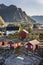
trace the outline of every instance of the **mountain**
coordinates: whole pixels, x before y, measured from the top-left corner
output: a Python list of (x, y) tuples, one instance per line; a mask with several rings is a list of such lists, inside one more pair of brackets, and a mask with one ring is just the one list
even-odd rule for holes
[(32, 20), (33, 19), (38, 22), (38, 23), (43, 24), (43, 16), (32, 16)]
[(0, 9), (3, 9), (7, 7), (8, 6), (3, 5), (5, 4), (0, 4)]
[(32, 23), (36, 23), (36, 21), (35, 21), (31, 18), (28, 16), (27, 15), (24, 10), (23, 12), (21, 8), (18, 8), (14, 5), (7, 6), (3, 4), (0, 4), (0, 16), (7, 22), (25, 22)]

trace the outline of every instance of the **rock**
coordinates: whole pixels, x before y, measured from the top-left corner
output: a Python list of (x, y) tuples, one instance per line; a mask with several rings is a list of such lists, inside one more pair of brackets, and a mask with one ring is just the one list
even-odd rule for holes
[(5, 61), (6, 60), (2, 57), (0, 57), (0, 65), (3, 65)]
[(40, 63), (39, 64), (39, 65), (43, 65), (43, 58)]
[[(26, 56), (23, 54), (20, 55), (16, 57), (14, 56), (16, 55), (12, 55), (5, 60), (5, 64), (8, 65), (26, 65), (24, 64), (29, 65), (39, 65), (40, 61), (40, 59), (35, 58), (37, 57)], [(21, 57), (25, 59), (22, 60), (20, 59)], [(19, 57), (19, 58), (18, 59), (18, 57)]]

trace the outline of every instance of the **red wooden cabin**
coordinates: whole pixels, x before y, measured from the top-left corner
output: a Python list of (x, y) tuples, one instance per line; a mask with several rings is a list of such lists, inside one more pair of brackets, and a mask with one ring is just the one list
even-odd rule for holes
[(28, 41), (30, 42), (26, 43), (25, 48), (29, 50), (35, 50), (39, 48), (39, 44), (40, 42), (36, 40), (31, 40), (33, 41)]
[(22, 31), (20, 31), (18, 35), (20, 39), (23, 39), (28, 37), (28, 31), (24, 30)]

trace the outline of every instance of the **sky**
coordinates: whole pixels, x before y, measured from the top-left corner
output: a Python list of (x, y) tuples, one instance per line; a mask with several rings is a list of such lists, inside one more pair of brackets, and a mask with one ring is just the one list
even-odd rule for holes
[(29, 14), (31, 16), (36, 15), (40, 15), (38, 16), (43, 15), (43, 0), (0, 0), (0, 4), (4, 4), (8, 6), (14, 4), (12, 5), (16, 5), (18, 8), (22, 8), (22, 10), (26, 12), (28, 16)]

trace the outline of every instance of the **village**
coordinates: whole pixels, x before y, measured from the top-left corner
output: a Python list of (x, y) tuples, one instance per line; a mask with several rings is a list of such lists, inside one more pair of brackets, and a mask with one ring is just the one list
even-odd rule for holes
[[(42, 51), (43, 47), (43, 27), (41, 27), (41, 24), (37, 24), (39, 23), (35, 24), (32, 25), (32, 24), (25, 25), (17, 23), (7, 23), (3, 20), (1, 16), (0, 17), (0, 49), (22, 49), (25, 51), (26, 50), (26, 54), (28, 54), (28, 50), (32, 55), (32, 52), (34, 56), (34, 54), (42, 58), (43, 56), (43, 49)], [(24, 49), (25, 49), (25, 50), (24, 50)]]
[[(4, 20), (2, 19), (2, 17), (0, 17), (0, 47), (13, 47), (13, 48), (19, 47), (20, 46), (20, 47), (24, 45), (25, 45), (25, 47), (28, 47), (30, 49), (34, 50), (37, 49), (38, 47), (43, 46), (43, 41), (42, 41), (42, 46), (40, 41), (41, 38), (43, 40), (43, 28), (41, 28), (40, 24), (34, 24), (33, 28), (32, 28), (32, 24), (28, 24), (27, 26), (25, 25), (24, 28), (22, 24), (21, 25), (16, 23), (13, 24), (12, 22), (10, 25), (9, 23), (5, 23)], [(42, 36), (40, 35), (42, 31)], [(27, 45), (29, 45), (27, 46)], [(39, 38), (40, 37), (40, 38)], [(26, 45), (25, 44), (26, 44)], [(29, 47), (28, 47), (29, 46)]]

